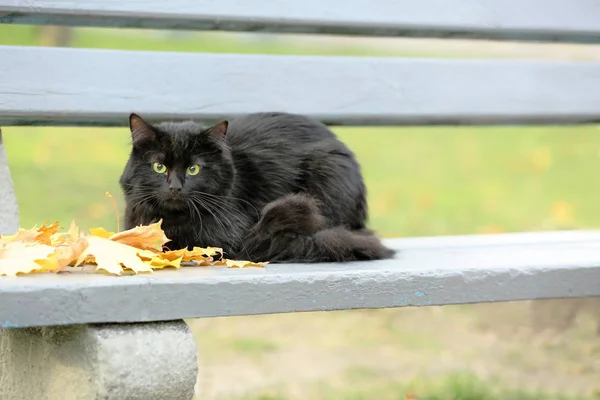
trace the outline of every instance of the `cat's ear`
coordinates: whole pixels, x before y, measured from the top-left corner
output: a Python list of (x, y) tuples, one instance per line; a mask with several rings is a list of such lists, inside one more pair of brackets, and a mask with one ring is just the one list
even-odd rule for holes
[(130, 113), (129, 122), (133, 145), (134, 147), (152, 141), (156, 139), (156, 134), (153, 128), (138, 115), (134, 113)]
[(228, 128), (228, 124), (229, 124), (227, 120), (224, 120), (213, 126), (209, 128), (209, 129), (205, 132), (216, 139), (222, 139), (226, 136)]

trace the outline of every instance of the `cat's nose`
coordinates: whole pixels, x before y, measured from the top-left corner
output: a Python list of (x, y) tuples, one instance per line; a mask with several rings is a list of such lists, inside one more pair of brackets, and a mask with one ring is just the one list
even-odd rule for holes
[(176, 175), (171, 175), (169, 178), (169, 185), (171, 193), (174, 198), (178, 196), (182, 190), (182, 183)]

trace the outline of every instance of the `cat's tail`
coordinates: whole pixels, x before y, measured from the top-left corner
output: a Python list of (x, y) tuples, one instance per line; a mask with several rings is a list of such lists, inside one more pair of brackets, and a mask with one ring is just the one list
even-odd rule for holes
[(329, 261), (338, 262), (385, 259), (391, 258), (395, 255), (395, 251), (384, 246), (380, 239), (371, 231), (366, 229), (358, 230), (349, 230), (343, 227), (337, 227), (318, 231), (312, 236), (311, 241), (312, 252), (318, 261)]
[(311, 235), (307, 235), (290, 232), (282, 232), (247, 249), (250, 258), (256, 258), (260, 261), (269, 261), (274, 263), (289, 262), (304, 263), (361, 261), (385, 259), (394, 257), (395, 251), (386, 247), (374, 233), (367, 230), (350, 230), (343, 227), (336, 227), (317, 231)]
[(391, 258), (395, 255), (395, 251), (385, 247), (381, 241), (374, 232), (366, 228), (354, 230), (342, 226), (329, 228), (324, 227), (324, 219), (320, 214), (313, 198), (305, 195), (295, 194), (283, 198), (266, 207), (259, 222), (245, 243), (243, 254), (253, 260), (276, 262), (339, 262), (377, 260)]

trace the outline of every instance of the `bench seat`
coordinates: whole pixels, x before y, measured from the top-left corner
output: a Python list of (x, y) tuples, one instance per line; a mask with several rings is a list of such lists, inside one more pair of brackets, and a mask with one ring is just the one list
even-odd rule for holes
[(120, 277), (75, 273), (69, 274), (24, 276), (0, 279), (0, 324), (4, 327), (26, 327), (108, 322), (139, 322), (204, 317), (310, 311), (440, 305), (569, 297), (600, 296), (600, 231), (557, 231), (543, 232), (395, 239), (386, 240), (387, 244), (399, 251), (394, 260), (340, 264), (271, 264), (263, 268), (230, 269), (213, 267), (158, 271), (152, 274)]

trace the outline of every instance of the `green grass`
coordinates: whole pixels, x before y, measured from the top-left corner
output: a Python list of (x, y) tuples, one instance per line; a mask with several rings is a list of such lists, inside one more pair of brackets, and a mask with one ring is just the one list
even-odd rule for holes
[(248, 355), (253, 356), (259, 356), (263, 354), (272, 352), (278, 349), (277, 345), (266, 339), (260, 338), (244, 337), (246, 338), (241, 338), (232, 340), (230, 344), (230, 348), (234, 351), (240, 354)]
[[(340, 137), (356, 154), (361, 162), (369, 193), (372, 227), (385, 236), (439, 235), (600, 227), (598, 177), (600, 170), (600, 126), (581, 126), (577, 127), (509, 127), (335, 128)], [(103, 226), (111, 230), (116, 229), (116, 217), (105, 191), (114, 194), (121, 214), (123, 203), (117, 181), (128, 155), (130, 138), (127, 128), (55, 128), (5, 127), (3, 132), (20, 208), (22, 226), (30, 227), (48, 220), (58, 220), (66, 227), (73, 218), (84, 227)], [(469, 375), (454, 376), (438, 381), (429, 379), (412, 382), (400, 382), (393, 377), (382, 377), (364, 370), (344, 379), (344, 387), (330, 383), (311, 386), (312, 399), (380, 399), (407, 399), (406, 392), (415, 392), (420, 400), (490, 400), (579, 399), (575, 397), (554, 397), (522, 391), (507, 392), (501, 385)], [(294, 54), (387, 55), (395, 54), (349, 46), (343, 48), (303, 44), (291, 46), (280, 40), (263, 42), (241, 41), (234, 35), (201, 34), (174, 38), (155, 35), (145, 36), (135, 32), (124, 36), (113, 30), (83, 29), (75, 31), (74, 43), (76, 47), (248, 53)], [(256, 335), (232, 339), (214, 338), (217, 347), (210, 351), (246, 357), (267, 356), (283, 347), (265, 332), (264, 337)], [(33, 27), (0, 25), (0, 44), (34, 45), (37, 40)], [(444, 343), (431, 336), (422, 336), (417, 331), (403, 338), (402, 346), (418, 348), (420, 352), (440, 352)], [(379, 338), (365, 339), (356, 334), (357, 339), (336, 339), (342, 346), (375, 347)], [(257, 400), (291, 400), (287, 393), (275, 391), (247, 398)], [(196, 335), (199, 340), (212, 340), (209, 332)], [(333, 327), (345, 319), (341, 316), (330, 321)], [(229, 352), (220, 352), (223, 345)]]
[[(436, 380), (405, 382), (397, 382), (373, 383), (372, 379), (364, 380), (360, 379), (352, 381), (352, 387), (336, 387), (328, 383), (323, 383), (318, 391), (310, 395), (311, 400), (449, 400), (578, 400), (591, 399), (587, 396), (567, 395), (545, 391), (528, 391), (508, 388), (492, 380), (483, 380), (474, 375), (466, 373), (458, 373)], [(299, 400), (303, 397), (286, 395), (284, 390), (273, 388), (262, 393), (246, 396), (241, 399), (245, 400)]]

